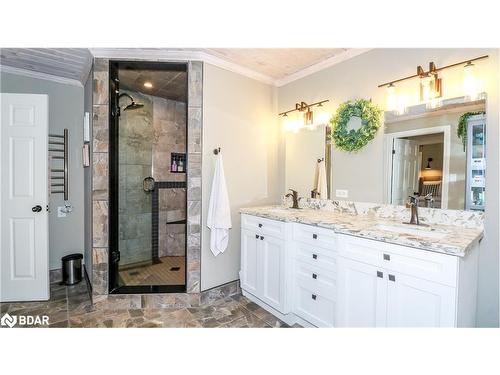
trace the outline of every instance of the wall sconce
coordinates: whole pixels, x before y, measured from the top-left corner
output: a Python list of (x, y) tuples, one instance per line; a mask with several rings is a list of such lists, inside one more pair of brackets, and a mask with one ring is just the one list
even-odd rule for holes
[(417, 74), (420, 78), (420, 102), (428, 102), (434, 99), (438, 98), (442, 96), (442, 80), (438, 77), (438, 73), (434, 62), (429, 62), (429, 71), (425, 72), (421, 66), (417, 66)]
[(477, 99), (478, 93), (478, 83), (475, 74), (475, 65), (469, 60), (464, 67), (464, 73), (463, 88), (465, 96), (472, 100)]
[[(321, 109), (318, 110), (318, 116), (315, 115), (312, 109), (314, 107), (323, 108), (322, 104), (330, 100), (325, 100), (311, 104), (308, 104), (303, 101), (295, 104), (295, 108), (278, 114), (283, 117), (284, 123), (283, 127), (285, 131), (291, 131), (295, 133), (299, 131), (300, 128), (307, 128), (311, 130), (315, 130), (318, 125), (322, 125), (327, 123), (329, 119), (329, 114), (325, 111)], [(291, 119), (288, 114), (296, 111), (302, 113), (298, 120)]]
[(427, 162), (428, 162), (426, 167), (424, 168), (427, 170), (428, 170), (432, 169), (430, 163), (431, 162), (433, 161), (433, 158), (427, 158)]
[(489, 57), (487, 54), (479, 57), (448, 65), (443, 67), (437, 68), (434, 62), (429, 62), (429, 69), (427, 72), (420, 66), (417, 67), (417, 73), (413, 75), (398, 79), (378, 85), (378, 87), (387, 87), (387, 110), (402, 112), (401, 98), (395, 93), (395, 84), (399, 82), (419, 77), (420, 97), (420, 102), (429, 102), (432, 107), (438, 102), (436, 99), (442, 97), (442, 81), (438, 74), (439, 71), (465, 64), (464, 69), (464, 78), (463, 87), (465, 95), (472, 100), (477, 99), (479, 89), (477, 80), (474, 73), (475, 67), (471, 62), (484, 59)]

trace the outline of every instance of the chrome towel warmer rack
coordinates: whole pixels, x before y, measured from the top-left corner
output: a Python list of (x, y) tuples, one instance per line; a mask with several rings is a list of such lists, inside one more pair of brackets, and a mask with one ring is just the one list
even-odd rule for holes
[(64, 129), (63, 135), (49, 134), (49, 154), (50, 160), (61, 160), (63, 163), (62, 168), (59, 162), (56, 166), (50, 165), (50, 194), (64, 194), (64, 200), (67, 201), (68, 197), (68, 129)]

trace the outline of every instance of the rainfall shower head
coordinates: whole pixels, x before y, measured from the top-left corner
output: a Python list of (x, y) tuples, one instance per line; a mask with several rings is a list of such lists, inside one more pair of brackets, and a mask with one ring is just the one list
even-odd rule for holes
[(132, 101), (132, 103), (125, 107), (124, 110), (124, 111), (137, 109), (143, 107), (144, 105), (145, 104), (137, 103), (134, 101)]
[(136, 103), (132, 96), (126, 93), (123, 93), (119, 95), (118, 100), (123, 96), (124, 96), (128, 97), (131, 101), (131, 104), (127, 105), (124, 109), (124, 111), (138, 109), (144, 107), (144, 104), (140, 103)]

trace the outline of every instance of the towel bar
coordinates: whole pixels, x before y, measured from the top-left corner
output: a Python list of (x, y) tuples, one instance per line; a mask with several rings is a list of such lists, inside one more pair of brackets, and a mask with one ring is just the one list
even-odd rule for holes
[[(49, 146), (48, 151), (54, 153), (63, 153), (63, 156), (58, 155), (56, 156), (49, 155), (49, 161), (54, 160), (62, 160), (63, 162), (62, 168), (50, 168), (50, 194), (64, 194), (64, 200), (67, 201), (68, 199), (68, 177), (69, 173), (68, 168), (68, 129), (64, 129), (63, 135), (49, 134), (49, 140), (48, 142)], [(57, 145), (64, 146), (61, 148), (51, 148), (52, 145)], [(62, 142), (60, 141), (51, 140), (50, 138), (62, 139)], [(63, 175), (53, 175), (53, 173), (63, 173)], [(55, 190), (51, 189), (56, 187), (58, 188), (62, 187), (62, 189)], [(63, 180), (62, 184), (55, 180)]]

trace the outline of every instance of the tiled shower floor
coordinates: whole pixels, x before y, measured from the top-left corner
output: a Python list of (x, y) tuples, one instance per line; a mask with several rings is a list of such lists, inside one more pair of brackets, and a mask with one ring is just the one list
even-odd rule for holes
[(49, 327), (215, 327), (226, 328), (235, 327), (239, 328), (248, 327), (262, 328), (279, 327), (288, 327), (286, 324), (241, 295), (237, 295), (219, 300), (210, 305), (192, 308), (170, 309), (133, 309), (125, 310), (99, 309), (91, 305), (85, 282), (73, 286), (62, 286), (57, 283), (51, 284), (51, 297), (50, 301), (38, 302), (0, 303), (1, 314), (8, 313), (12, 315), (49, 315)]
[[(161, 263), (150, 265), (131, 268), (119, 271), (121, 282), (121, 284), (129, 286), (136, 285), (185, 285), (185, 256), (168, 256), (160, 258)], [(179, 268), (173, 271), (172, 268)]]

